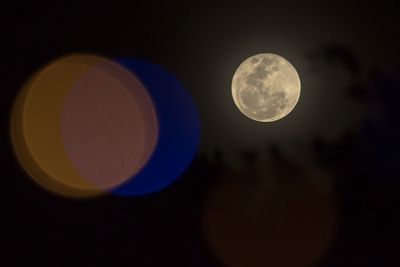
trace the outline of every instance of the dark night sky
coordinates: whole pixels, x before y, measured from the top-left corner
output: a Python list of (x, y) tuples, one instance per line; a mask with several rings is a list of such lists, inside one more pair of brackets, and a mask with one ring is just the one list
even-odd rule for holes
[[(2, 141), (1, 164), (3, 182), (2, 193), (7, 197), (1, 219), (6, 222), (6, 238), (0, 238), (6, 246), (6, 266), (180, 266), (222, 266), (210, 249), (202, 233), (202, 211), (208, 194), (220, 177), (239, 166), (263, 166), (276, 154), (270, 152), (272, 147), (286, 159), (314, 170), (322, 168), (330, 174), (337, 201), (339, 224), (334, 244), (318, 266), (398, 266), (399, 260), (397, 256), (399, 227), (400, 185), (396, 151), (399, 147), (396, 102), (399, 95), (400, 30), (399, 3), (380, 1), (361, 1), (357, 2), (321, 1), (315, 3), (299, 1), (262, 1), (258, 3), (250, 1), (189, 1), (175, 2), (131, 1), (127, 4), (62, 4), (55, 1), (51, 4), (21, 4), (3, 9), (0, 27), (3, 46), (1, 104)], [(59, 198), (41, 189), (26, 177), (13, 156), (8, 133), (9, 114), (14, 98), (24, 81), (35, 71), (56, 57), (77, 52), (95, 53), (109, 57), (128, 57), (145, 59), (163, 66), (181, 80), (196, 102), (201, 117), (202, 137), (199, 152), (189, 169), (180, 180), (162, 192), (144, 197), (127, 199), (107, 196), (92, 200), (78, 201)], [(302, 84), (302, 93), (298, 104), (290, 115), (275, 123), (259, 123), (248, 119), (239, 112), (232, 100), (230, 88), (232, 76), (238, 65), (247, 57), (262, 52), (276, 53), (288, 59), (298, 70)]]

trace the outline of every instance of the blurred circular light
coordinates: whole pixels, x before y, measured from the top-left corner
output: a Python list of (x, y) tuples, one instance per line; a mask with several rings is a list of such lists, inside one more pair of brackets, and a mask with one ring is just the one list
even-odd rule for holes
[(179, 81), (172, 75), (159, 66), (141, 60), (125, 59), (117, 59), (116, 61), (134, 73), (147, 89), (154, 103), (159, 124), (159, 131), (158, 142), (152, 156), (148, 162), (134, 178), (121, 186), (112, 191), (115, 194), (125, 196), (143, 195), (161, 190), (179, 178), (188, 167), (196, 153), (200, 138), (200, 121), (197, 109), (191, 97), (186, 91)]
[(225, 176), (211, 192), (206, 202), (204, 218), (204, 227), (205, 233), (211, 247), (222, 262), (231, 267), (264, 266), (289, 267), (306, 267), (311, 266), (320, 260), (328, 249), (333, 238), (335, 226), (335, 207), (331, 190), (328, 184), (318, 183), (326, 177), (311, 176), (304, 170), (287, 163), (276, 166)]
[(132, 177), (143, 167), (150, 157), (157, 142), (158, 128), (156, 114), (151, 100), (142, 84), (128, 71), (121, 66), (103, 57), (84, 55), (74, 55), (57, 59), (34, 75), (21, 91), (14, 105), (11, 122), (11, 135), (15, 152), (22, 166), (35, 181), (52, 192), (69, 197), (87, 197), (100, 194), (122, 184)]

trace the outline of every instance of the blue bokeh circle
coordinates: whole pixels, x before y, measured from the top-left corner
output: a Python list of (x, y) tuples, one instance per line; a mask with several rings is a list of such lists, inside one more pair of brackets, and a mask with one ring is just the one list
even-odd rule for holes
[(124, 196), (134, 196), (143, 195), (159, 191), (168, 186), (181, 176), (184, 171), (188, 168), (197, 151), (200, 139), (200, 120), (197, 108), (192, 98), (179, 81), (171, 74), (159, 66), (142, 60), (123, 58), (118, 58), (116, 62), (128, 69), (140, 80), (147, 90), (153, 101), (158, 116), (159, 130), (158, 141), (154, 151), (148, 162), (138, 174), (127, 182), (112, 191), (113, 194)]

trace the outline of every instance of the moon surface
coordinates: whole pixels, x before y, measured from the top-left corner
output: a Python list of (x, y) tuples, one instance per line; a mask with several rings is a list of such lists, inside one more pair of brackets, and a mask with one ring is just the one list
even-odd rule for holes
[(240, 64), (233, 77), (232, 84), (232, 95), (236, 105), (242, 113), (251, 119), (262, 122), (270, 122), (278, 120), (284, 117), (290, 113), (298, 102), (300, 96), (301, 86), (299, 75), (293, 65), (281, 56), (270, 53), (261, 53), (250, 57)]

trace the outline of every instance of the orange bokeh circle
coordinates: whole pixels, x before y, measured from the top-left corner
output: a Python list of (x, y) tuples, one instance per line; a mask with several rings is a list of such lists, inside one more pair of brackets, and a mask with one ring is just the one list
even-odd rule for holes
[(16, 156), (25, 170), (38, 184), (55, 193), (70, 197), (88, 197), (101, 194), (131, 179), (146, 163), (151, 156), (157, 141), (158, 131), (157, 119), (153, 103), (146, 90), (136, 77), (121, 66), (103, 57), (88, 55), (71, 55), (59, 59), (46, 66), (34, 75), (23, 87), (14, 104), (11, 121), (11, 136)]

